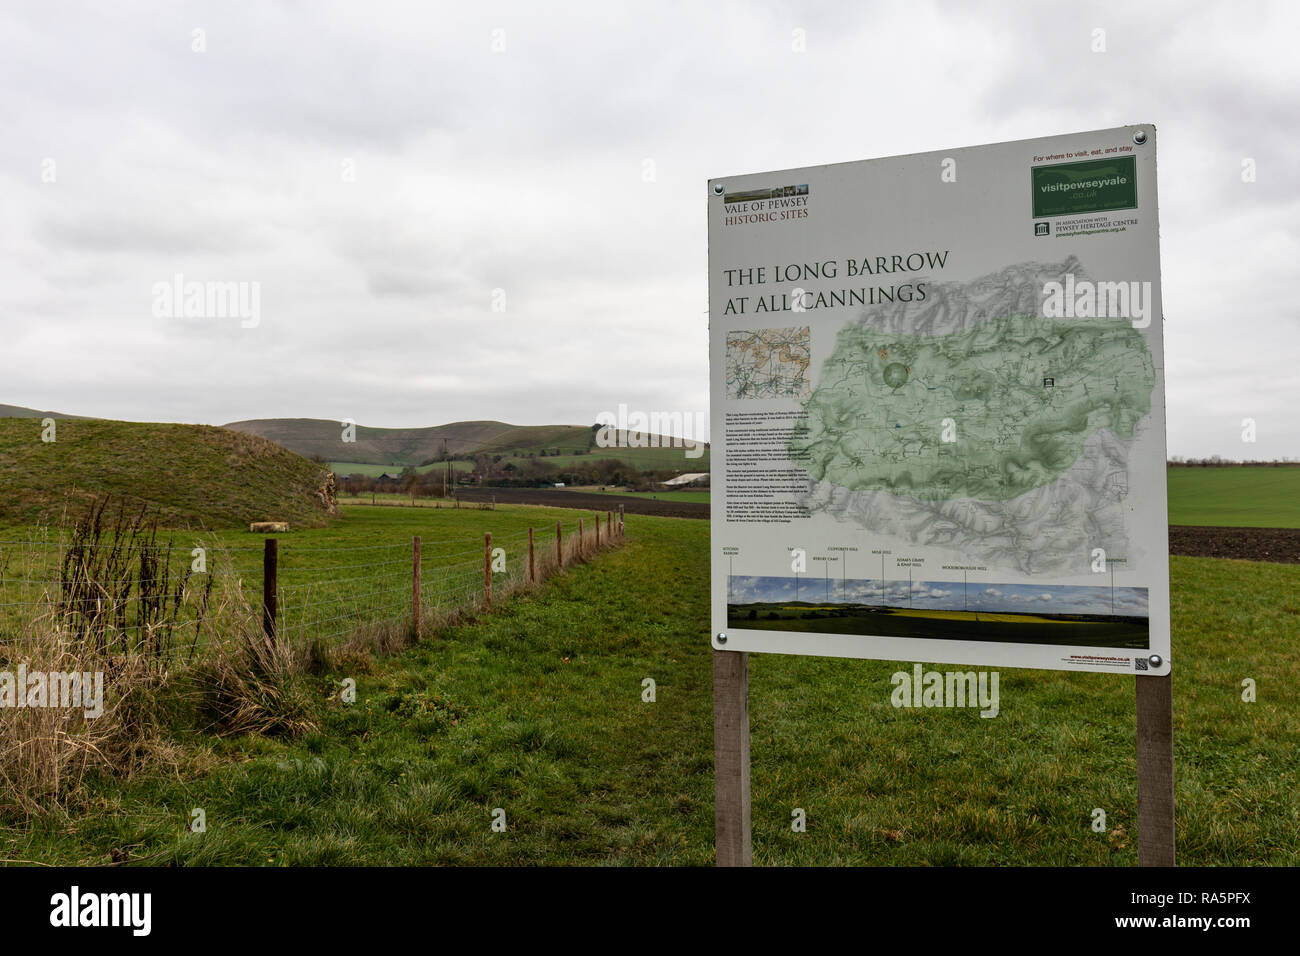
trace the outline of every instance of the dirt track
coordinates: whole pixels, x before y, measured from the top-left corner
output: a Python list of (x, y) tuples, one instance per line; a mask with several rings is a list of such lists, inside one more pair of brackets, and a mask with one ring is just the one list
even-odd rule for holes
[[(1169, 529), (1170, 554), (1201, 557), (1232, 558), (1283, 563), (1300, 563), (1300, 529), (1173, 526)], [(460, 491), (460, 497), (466, 500), (489, 500), (494, 496), (499, 502), (576, 508), (597, 511), (615, 510), (621, 503), (626, 513), (688, 518), (708, 519), (710, 512), (708, 503), (605, 495), (550, 489), (532, 489), (487, 488)]]

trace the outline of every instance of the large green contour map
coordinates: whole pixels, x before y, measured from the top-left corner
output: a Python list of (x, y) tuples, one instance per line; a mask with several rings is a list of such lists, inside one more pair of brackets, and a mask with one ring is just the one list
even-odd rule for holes
[(1017, 314), (990, 319), (968, 330), (942, 335), (906, 335), (855, 324), (840, 331), (833, 354), (823, 363), (817, 387), (804, 406), (808, 422), (791, 440), (790, 456), (813, 477), (853, 491), (883, 491), (928, 502), (964, 498), (1000, 502), (1052, 483), (1077, 461), (1090, 435), (1105, 428), (1124, 440), (1132, 437), (1135, 423), (1149, 413), (1156, 372), (1143, 335), (1124, 319), (1061, 320)]

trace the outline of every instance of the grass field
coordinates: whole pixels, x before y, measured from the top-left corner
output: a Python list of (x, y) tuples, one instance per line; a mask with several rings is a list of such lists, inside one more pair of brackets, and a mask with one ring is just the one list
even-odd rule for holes
[(709, 503), (710, 499), (709, 490), (691, 489), (678, 491), (672, 490), (665, 490), (650, 492), (637, 492), (614, 488), (603, 490), (598, 486), (572, 486), (569, 490), (580, 492), (596, 494), (604, 494), (616, 497), (633, 497), (669, 501)]
[[(603, 492), (600, 485), (592, 486), (569, 486), (562, 490), (590, 494), (602, 494), (614, 499), (631, 497), (667, 501), (708, 503), (711, 499), (707, 490), (636, 492), (607, 487)], [(402, 504), (410, 506), (411, 501), (410, 495), (394, 492), (374, 492), (373, 497), (375, 503)], [(433, 497), (416, 496), (414, 507), (447, 508), (451, 500)], [(366, 504), (371, 502), (372, 492), (353, 496), (339, 495), (339, 504)], [(479, 488), (475, 486), (474, 490), (490, 495), (492, 487)], [(617, 508), (617, 502), (613, 501), (610, 508)], [(467, 502), (462, 502), (463, 506), (473, 506)]]
[[(594, 447), (588, 453), (551, 455), (536, 460), (549, 464), (559, 472), (585, 466), (592, 466), (599, 461), (609, 459), (621, 461), (630, 469), (638, 471), (671, 471), (676, 472), (707, 471), (709, 466), (709, 450), (704, 448), (701, 458), (685, 459), (682, 449), (664, 448), (615, 448), (605, 449)], [(372, 476), (388, 473), (400, 474), (405, 464), (372, 464), (344, 461), (331, 461), (328, 466), (339, 475), (361, 474)], [(525, 456), (496, 452), (503, 455), (500, 465), (511, 463), (521, 468), (530, 460)], [(467, 460), (453, 461), (453, 470), (459, 473), (473, 471), (473, 463)], [(417, 466), (415, 470), (421, 474), (447, 467), (444, 463)]]
[[(543, 459), (559, 468), (571, 467), (604, 459), (619, 460), (639, 471), (660, 471), (683, 472), (708, 471), (710, 464), (710, 449), (703, 448), (699, 457), (691, 458), (686, 457), (684, 449), (671, 447), (653, 448), (601, 448), (594, 445), (586, 455), (560, 455)], [(518, 465), (523, 459), (512, 458)]]
[[(1237, 468), (1194, 468), (1179, 467), (1168, 469), (1169, 522), (1174, 525), (1300, 528), (1300, 468), (1245, 467)], [(706, 502), (710, 501), (709, 490), (693, 489), (677, 492), (629, 492), (610, 490), (606, 494), (664, 498), (670, 494), (673, 500)], [(331, 463), (331, 467), (344, 474), (354, 471), (377, 475), (388, 469), (383, 466)], [(707, 451), (702, 464), (666, 459), (656, 464), (687, 470), (708, 470)], [(636, 449), (615, 451), (639, 454), (644, 468), (647, 455), (663, 456), (669, 450)], [(548, 460), (556, 463), (578, 461), (591, 456), (566, 456)], [(457, 462), (457, 470), (469, 470), (469, 463)], [(598, 487), (574, 489), (598, 493)]]
[(503, 463), (525, 464), (531, 454), (561, 470), (605, 459), (616, 459), (636, 470), (703, 471), (709, 468), (709, 449), (701, 448), (697, 457), (687, 457), (683, 447), (600, 447), (594, 443), (595, 433), (588, 426), (517, 426), (495, 421), (463, 422), (425, 428), (389, 429), (356, 426), (354, 441), (344, 443), (339, 422), (307, 419), (278, 419), (231, 423), (238, 430), (263, 435), (304, 456), (318, 455), (332, 460), (331, 465), (339, 474), (397, 472), (410, 465), (423, 472), (438, 465), (420, 465), (446, 451), (463, 459), (456, 463), (457, 470), (469, 470), (469, 459), (478, 454), (501, 455)]
[[(378, 496), (400, 507), (350, 507), (327, 528), (307, 528), (276, 535), (279, 545), (278, 575), (280, 629), (291, 638), (314, 636), (340, 641), (355, 623), (409, 617), (412, 537), (422, 536), (423, 601), (432, 609), (473, 603), (482, 594), (485, 532), (491, 534), (494, 548), (503, 549), (507, 575), (521, 576), (526, 565), (528, 528), (534, 528), (536, 554), (553, 555), (556, 523), (561, 522), (563, 539), (571, 545), (581, 520), (585, 519), (584, 536), (592, 542), (597, 516), (606, 528), (607, 515), (568, 509), (515, 506), (484, 509), (473, 506), (435, 509), (430, 499), (412, 510), (405, 495)], [(236, 581), (253, 610), (260, 606), (264, 535), (241, 531), (197, 532), (166, 530), (159, 533), (159, 546), (172, 545), (167, 564), (175, 581), (190, 562), (192, 547), (208, 548), (213, 569), (223, 583)], [(51, 593), (57, 593), (59, 575), (57, 533), (39, 550), (24, 546), (30, 528), (0, 526), (0, 639), (17, 629), (26, 602), (35, 599), (43, 588), (34, 582), (49, 581)], [(181, 643), (190, 632), (182, 628)]]
[(1300, 528), (1300, 467), (1229, 467), (1219, 468), (1177, 467), (1168, 469), (1169, 521), (1175, 525)]
[[(400, 475), (406, 465), (386, 465), (351, 462), (331, 462), (326, 465), (338, 476), (357, 474), (374, 477), (387, 473)], [(417, 473), (424, 474), (435, 470), (446, 471), (446, 462), (414, 467)], [(453, 461), (452, 465), (454, 473), (466, 473), (472, 471), (474, 465), (468, 461)]]
[[(116, 847), (156, 864), (709, 864), (713, 855), (711, 672), (708, 640), (708, 523), (637, 516), (628, 520), (628, 544), (553, 580), (545, 589), (367, 669), (315, 679), (322, 729), (295, 741), (185, 737), (191, 760), (185, 773), (93, 782), (74, 821), (56, 817), (0, 830), (0, 857), (49, 863), (103, 863)], [(907, 663), (751, 655), (754, 854), (756, 864), (1013, 865), (1135, 865), (1136, 821), (1133, 680), (1115, 675), (1002, 670), (1000, 716), (982, 720), (974, 710), (904, 710), (890, 706), (890, 675)], [(1293, 692), (1300, 675), (1294, 641), (1300, 617), (1300, 567), (1174, 557), (1174, 704), (1179, 862), (1183, 865), (1300, 864), (1300, 700)], [(338, 528), (305, 533), (315, 542), (373, 543), (428, 530), (428, 520), (501, 522), (506, 513), (349, 507)], [(343, 706), (335, 695), (347, 675), (358, 680), (358, 702)], [(1243, 703), (1239, 683), (1248, 676), (1258, 683), (1259, 701)], [(188, 833), (190, 810), (206, 811), (207, 833)], [(1089, 828), (1094, 807), (1106, 809), (1109, 833)], [(807, 833), (791, 832), (791, 810), (807, 811)], [(505, 809), (508, 831), (491, 831), (492, 809)], [(657, 700), (642, 702), (642, 681), (655, 679)]]

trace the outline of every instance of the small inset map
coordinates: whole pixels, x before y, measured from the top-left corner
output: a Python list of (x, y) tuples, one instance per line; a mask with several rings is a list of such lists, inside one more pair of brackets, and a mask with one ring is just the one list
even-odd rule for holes
[(808, 398), (810, 394), (809, 374), (810, 352), (810, 326), (799, 328), (741, 330), (728, 333), (726, 338), (727, 396), (734, 399)]

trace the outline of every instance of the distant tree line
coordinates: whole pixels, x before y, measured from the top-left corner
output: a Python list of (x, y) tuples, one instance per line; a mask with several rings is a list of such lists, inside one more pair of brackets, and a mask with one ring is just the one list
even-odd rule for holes
[(553, 464), (540, 458), (511, 461), (501, 454), (491, 455), (481, 453), (467, 460), (472, 467), (452, 471), (449, 479), (447, 467), (434, 467), (422, 473), (409, 465), (398, 472), (396, 465), (388, 474), (395, 477), (373, 476), (361, 474), (338, 474), (336, 478), (340, 495), (349, 496), (379, 492), (411, 494), (421, 497), (446, 496), (459, 486), (518, 487), (547, 487), (555, 484), (627, 486), (646, 491), (675, 476), (676, 471), (639, 471), (618, 459), (604, 458), (575, 463)]

